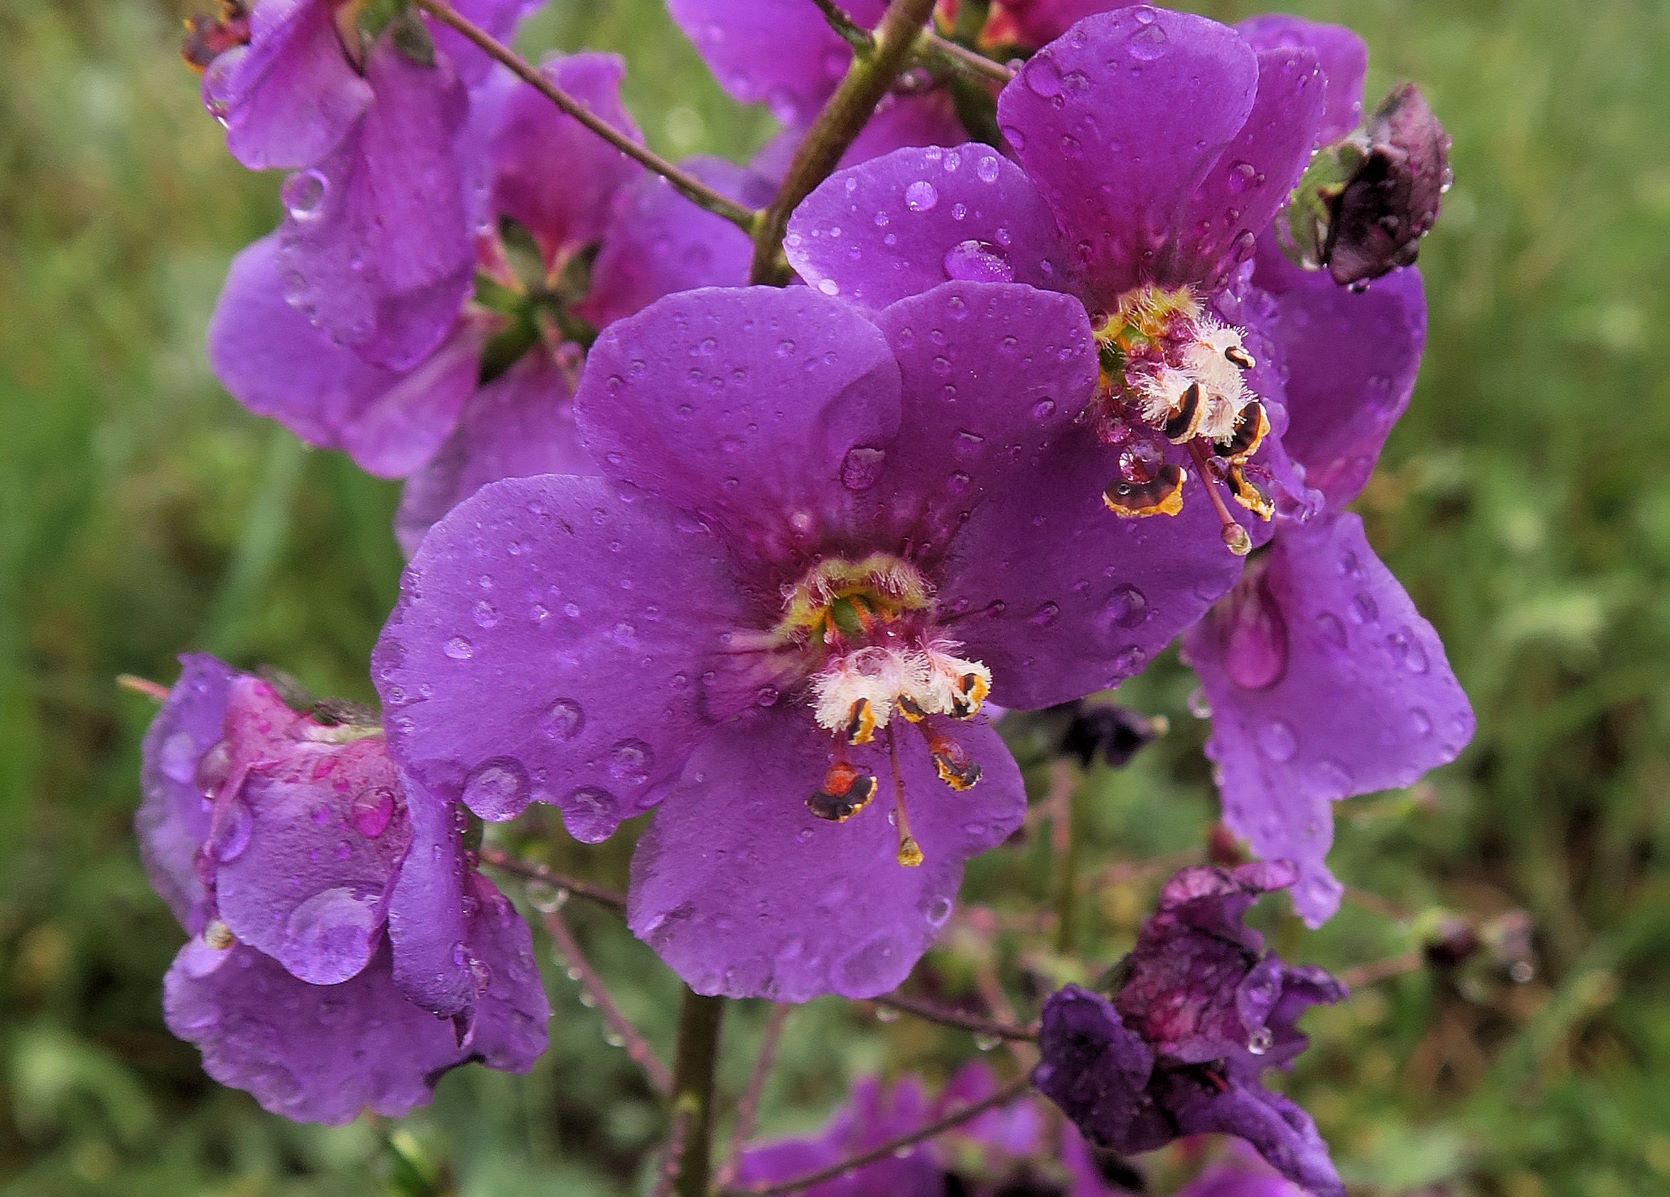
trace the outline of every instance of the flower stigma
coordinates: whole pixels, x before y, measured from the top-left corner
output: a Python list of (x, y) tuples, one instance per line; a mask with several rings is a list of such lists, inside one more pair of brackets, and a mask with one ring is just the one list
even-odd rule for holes
[(776, 640), (798, 647), (808, 662), (808, 699), (815, 723), (832, 737), (834, 761), (806, 805), (816, 817), (840, 823), (864, 811), (878, 790), (878, 776), (849, 759), (849, 750), (884, 741), (894, 783), (893, 819), (899, 833), (897, 859), (904, 867), (919, 867), (924, 855), (910, 828), (903, 777), (899, 767), (898, 719), (918, 729), (940, 781), (953, 791), (965, 791), (978, 781), (982, 770), (952, 732), (955, 724), (976, 717), (991, 689), (991, 673), (984, 663), (957, 655), (961, 645), (943, 635), (936, 622), (933, 587), (914, 565), (890, 554), (876, 553), (855, 561), (839, 558), (822, 560), (786, 593), (783, 615), (774, 632)]
[(1249, 463), (1271, 428), (1264, 405), (1246, 384), (1245, 373), (1257, 364), (1243, 342), (1243, 332), (1206, 312), (1190, 288), (1168, 290), (1146, 285), (1125, 294), (1096, 333), (1100, 362), (1095, 418), (1098, 436), (1117, 453), (1117, 474), (1104, 490), (1104, 504), (1117, 515), (1136, 518), (1180, 513), (1188, 470), (1166, 456), (1166, 443), (1185, 448), (1219, 518), (1225, 545), (1239, 557), (1251, 551), (1251, 539), (1231, 514), (1218, 489), (1227, 490), (1236, 503), (1267, 522), (1275, 510), (1266, 492), (1249, 475)]

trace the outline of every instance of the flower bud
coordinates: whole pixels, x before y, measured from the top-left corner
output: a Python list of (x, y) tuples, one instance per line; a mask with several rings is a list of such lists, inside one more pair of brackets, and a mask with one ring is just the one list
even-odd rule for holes
[(1451, 141), (1416, 86), (1408, 83), (1391, 92), (1361, 130), (1336, 145), (1321, 151), (1300, 185), (1289, 215), (1289, 229), (1303, 265), (1326, 269), (1338, 284), (1360, 284), (1416, 262), (1420, 238), (1432, 228), (1452, 175), (1447, 159)]

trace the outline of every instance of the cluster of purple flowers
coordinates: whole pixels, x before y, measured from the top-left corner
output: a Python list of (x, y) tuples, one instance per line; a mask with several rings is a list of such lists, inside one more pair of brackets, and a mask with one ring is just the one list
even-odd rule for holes
[[(648, 814), (632, 863), (628, 924), (698, 993), (788, 1001), (880, 995), (902, 982), (951, 916), (965, 863), (1017, 831), (1027, 796), (992, 712), (1066, 704), (1121, 683), (1177, 641), (1206, 693), (1225, 821), (1266, 864), (1175, 877), (1111, 996), (1068, 987), (1046, 1004), (1037, 1084), (1096, 1145), (1134, 1153), (1195, 1131), (1231, 1131), (1312, 1193), (1341, 1191), (1314, 1126), (1256, 1078), (1300, 1051), (1296, 1015), (1343, 992), (1326, 974), (1281, 965), (1239, 921), (1256, 893), (1292, 885), (1295, 909), (1313, 925), (1332, 915), (1341, 891), (1325, 865), (1334, 800), (1412, 782), (1466, 744), (1473, 719), (1436, 638), (1347, 511), (1410, 396), (1426, 328), (1412, 245), (1437, 212), (1444, 143), (1417, 95), (1362, 123), (1363, 44), (1345, 29), (1270, 16), (1233, 29), (1196, 16), (1103, 0), (1012, 0), (996, 6), (979, 43), (1026, 57), (996, 100), (992, 143), (969, 140), (948, 84), (932, 75), (888, 97), (833, 173), (793, 213), (782, 246), (795, 286), (749, 286), (748, 233), (699, 207), (421, 7), (263, 0), (193, 32), (206, 100), (244, 166), (285, 169), (283, 224), (235, 259), (208, 336), (214, 369), (239, 402), (405, 486), (397, 531), (411, 559), (372, 664), (381, 717), (291, 709), (270, 685), (194, 656), (149, 736), (140, 829), (154, 881), (191, 935), (166, 983), (170, 1027), (202, 1047), (208, 1071), (290, 1117), (328, 1121), (411, 1108), (454, 1063), (524, 1069), (543, 1044), (545, 1007), (523, 922), (475, 868), (467, 832), (547, 802), (584, 844)], [(748, 168), (698, 159), (682, 169), (748, 210), (765, 206), (854, 54), (813, 2), (669, 0), (669, 8), (734, 97), (767, 103), (786, 129)], [(742, 1178), (769, 1179), (785, 1158), (801, 1169), (931, 1116), (931, 1102), (908, 1086), (865, 1092), (823, 1139), (756, 1151)], [(582, 53), (546, 63), (543, 78), (634, 143), (616, 58)], [(940, 1193), (960, 1165), (938, 1148), (888, 1160), (876, 1184), (848, 1177), (828, 1193)], [(964, 1129), (970, 1143), (1019, 1161), (1047, 1130), (1030, 1104)], [(1116, 1193), (1070, 1129), (1061, 1184), (1000, 1191)], [(458, 0), (456, 11), (501, 41), (524, 15), (524, 0)], [(874, 27), (884, 3), (848, 4), (853, 29)], [(968, 1073), (949, 1092), (971, 1101), (990, 1078)], [(1309, 185), (1321, 162), (1357, 170)]]

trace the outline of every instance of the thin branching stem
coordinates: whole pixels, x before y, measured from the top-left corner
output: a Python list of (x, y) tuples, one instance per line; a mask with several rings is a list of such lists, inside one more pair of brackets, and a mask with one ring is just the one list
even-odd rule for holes
[(1348, 989), (1355, 989), (1374, 984), (1420, 970), (1426, 966), (1426, 959), (1420, 951), (1412, 951), (1384, 960), (1371, 962), (1341, 970), (1336, 976)]
[(627, 156), (663, 178), (690, 201), (746, 231), (754, 230), (757, 215), (750, 209), (717, 192), (686, 171), (652, 151), (606, 121), (552, 83), (540, 70), (454, 9), (445, 0), (414, 0), (417, 6), (441, 23), (452, 29), (507, 68), (569, 116)]
[(1005, 1022), (988, 1019), (961, 1011), (940, 1006), (926, 1000), (895, 993), (871, 999), (873, 1004), (947, 1027), (968, 1031), (980, 1037), (1009, 1041), (1036, 1041), (1038, 1034), (1036, 1027), (1024, 1027)]
[(831, 1165), (776, 1184), (728, 1190), (724, 1197), (786, 1197), (842, 1175), (851, 1170), (891, 1157), (896, 1153), (928, 1140), (978, 1117), (983, 1113), (1015, 1101), (1027, 1092), (1030, 1082), (1023, 1076), (984, 1099), (959, 1108), (913, 1131)]
[(762, 1033), (752, 1069), (732, 1126), (730, 1147), (727, 1160), (719, 1175), (720, 1188), (730, 1184), (739, 1168), (742, 1154), (755, 1129), (765, 1087), (773, 1066), (786, 1023), (794, 1007), (783, 1004), (774, 1004)]
[(570, 975), (590, 997), (610, 1034), (619, 1039), (629, 1058), (640, 1067), (655, 1092), (665, 1098), (671, 1095), (673, 1088), (671, 1073), (636, 1026), (620, 1009), (601, 977), (588, 961), (559, 909), (542, 913), (542, 920), (556, 950), (566, 965)]
[(498, 849), (484, 848), (480, 854), (481, 861), (490, 867), (526, 880), (543, 884), (621, 912), (626, 909), (626, 896), (615, 891), (559, 872), (545, 865), (516, 858)]

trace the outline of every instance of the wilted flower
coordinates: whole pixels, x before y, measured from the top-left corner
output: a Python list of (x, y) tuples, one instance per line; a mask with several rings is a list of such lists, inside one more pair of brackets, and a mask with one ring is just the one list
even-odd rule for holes
[[(1078, 455), (1100, 462), (1097, 487), (1107, 507), (1126, 517), (1179, 514), (1189, 477), (1197, 478), (1216, 518), (1207, 522), (1233, 551), (1244, 555), (1254, 542), (1224, 499), (1267, 521), (1278, 502), (1301, 507), (1307, 498), (1280, 450), (1280, 375), (1265, 359), (1261, 298), (1244, 281), (1258, 232), (1269, 226), (1311, 156), (1327, 90), (1314, 54), (1305, 48), (1255, 48), (1233, 30), (1202, 18), (1139, 6), (1087, 18), (1037, 53), (1000, 95), (997, 117), (1020, 166), (980, 146), (898, 152), (832, 176), (796, 212), (785, 244), (790, 264), (822, 291), (874, 306), (950, 278), (1008, 279), (1078, 295), (1092, 314), (1103, 365)], [(1181, 524), (1170, 529), (1175, 540), (1193, 539), (1201, 529)], [(1113, 533), (1105, 557), (1119, 552)]]
[(803, 289), (706, 290), (669, 298), (603, 333), (574, 402), (581, 431), (604, 479), (544, 478), (492, 485), (436, 526), (413, 562), (375, 660), (396, 754), (420, 780), (490, 818), (511, 818), (531, 801), (555, 802), (578, 839), (602, 840), (627, 816), (661, 806), (636, 856), (629, 921), (697, 990), (801, 1000), (828, 991), (867, 997), (897, 984), (948, 917), (964, 859), (1000, 842), (1018, 825), (1024, 800), (1012, 759), (978, 713), (985, 698), (1036, 706), (1078, 697), (1132, 670), (1153, 625), (1174, 629), (1196, 600), (1173, 592), (1163, 553), (1088, 570), (1065, 542), (1034, 568), (1016, 569), (1017, 527), (1058, 484), (1040, 471), (1052, 441), (1078, 417), (1096, 361), (1082, 309), (1071, 299), (1008, 284), (952, 283), (892, 306), (872, 323), (852, 308)]
[[(1033, 1099), (1023, 1097), (987, 1112), (942, 1135), (803, 1190), (807, 1197), (1112, 1197), (1129, 1191), (1103, 1175), (1095, 1152), (1070, 1125), (1055, 1126)], [(751, 1147), (742, 1154), (737, 1179), (743, 1185), (779, 1184), (824, 1169), (908, 1134), (959, 1109), (989, 1099), (998, 1089), (991, 1070), (978, 1060), (957, 1070), (936, 1100), (930, 1101), (917, 1080), (908, 1076), (888, 1087), (872, 1077), (856, 1082), (850, 1099), (817, 1137), (786, 1140)]]
[(455, 809), (407, 782), (387, 755), (378, 729), (329, 721), (288, 708), (271, 686), (206, 656), (192, 656), (146, 737), (138, 831), (149, 875), (193, 939), (181, 949), (163, 985), (169, 1029), (202, 1049), (205, 1069), (221, 1083), (247, 1090), (269, 1110), (299, 1121), (346, 1122), (365, 1109), (398, 1116), (425, 1102), (442, 1072), (475, 1059), (497, 1068), (524, 1071), (544, 1049), (548, 1004), (534, 967), (529, 929), (464, 854)]
[(1330, 975), (1311, 967), (1291, 967), (1263, 951), (1262, 937), (1241, 920), (1260, 894), (1292, 884), (1295, 873), (1285, 862), (1248, 865), (1233, 870), (1199, 867), (1180, 871), (1162, 889), (1156, 914), (1144, 926), (1112, 1000), (1072, 985), (1051, 996), (1045, 1003), (1034, 1083), (1093, 1141), (1128, 1154), (1156, 1149), (1185, 1134), (1221, 1132), (1245, 1139), (1282, 1173), (1319, 1197), (1343, 1197), (1344, 1192), (1313, 1123), (1295, 1103), (1259, 1085), (1264, 1069), (1289, 1065), (1307, 1044), (1294, 1023), (1310, 1005), (1340, 1001), (1346, 991)]

